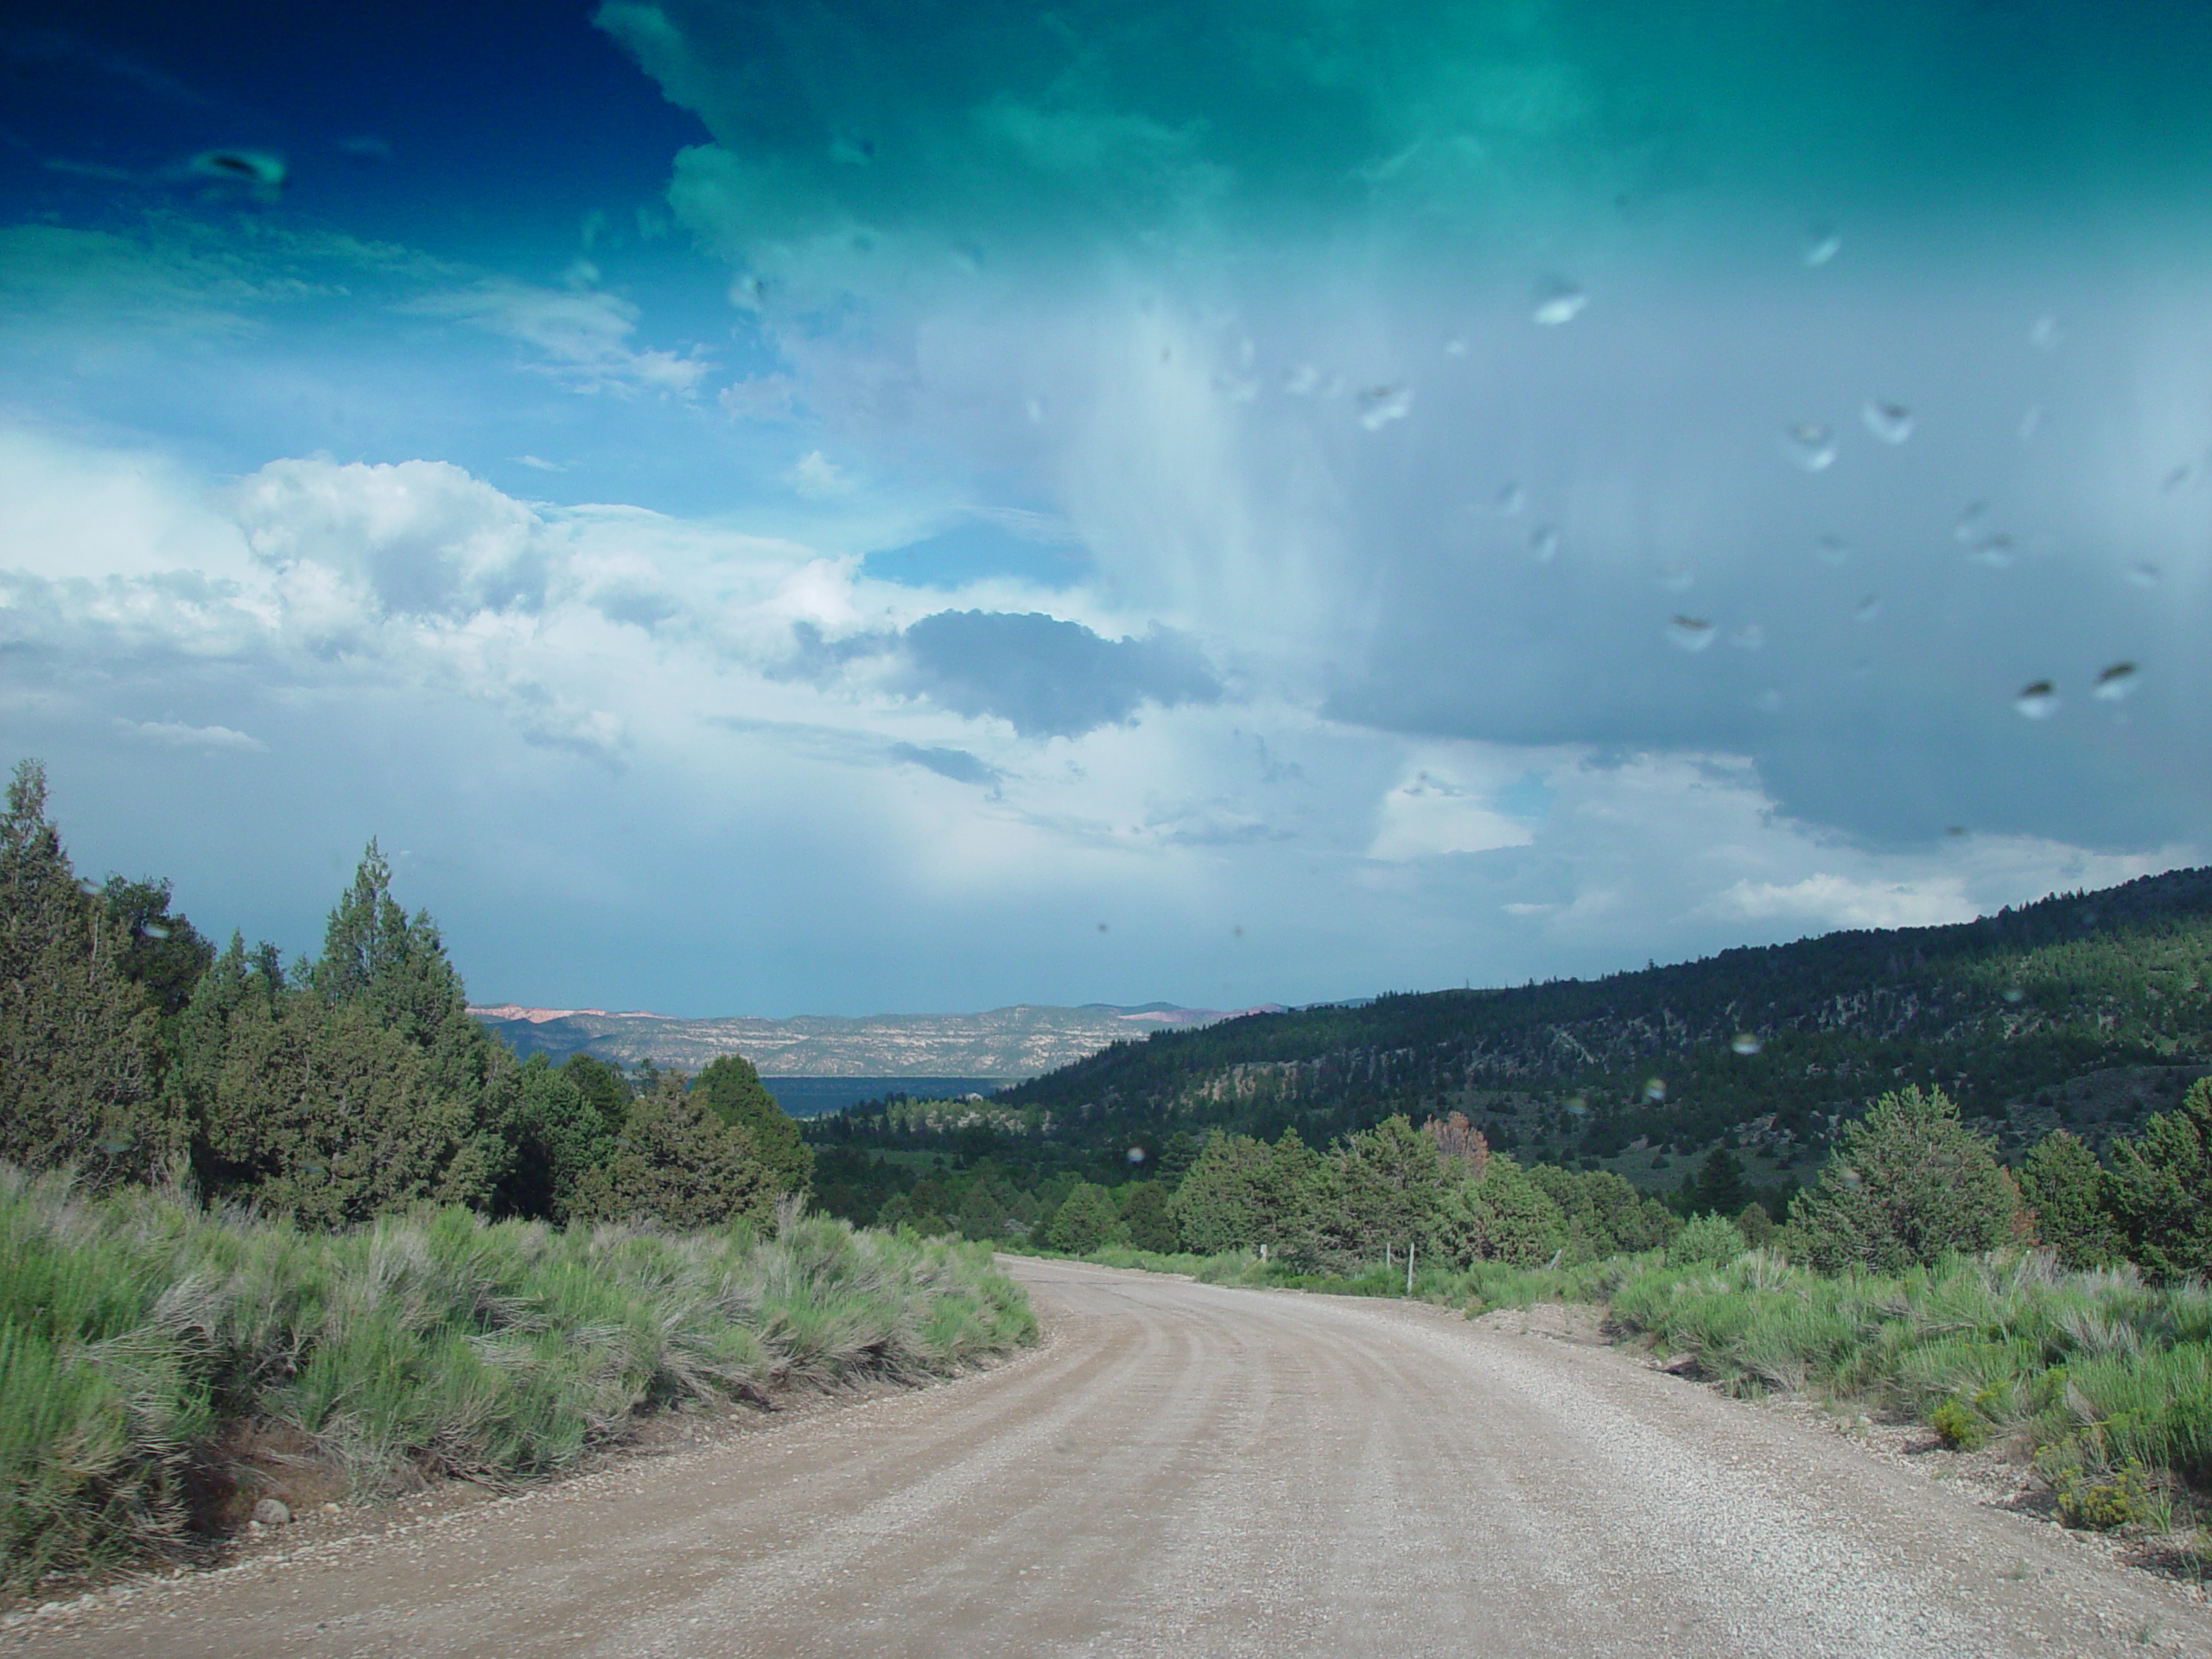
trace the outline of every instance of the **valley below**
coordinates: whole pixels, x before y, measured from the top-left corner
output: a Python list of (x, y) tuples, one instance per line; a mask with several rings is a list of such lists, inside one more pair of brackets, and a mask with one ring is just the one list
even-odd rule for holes
[(1808, 1414), (1735, 1402), (1584, 1337), (1554, 1309), (1470, 1321), (1427, 1305), (1235, 1289), (1072, 1263), (1013, 1260), (1047, 1332), (1043, 1346), (989, 1372), (626, 1461), (604, 1472), (377, 1534), (287, 1550), (279, 1538), (226, 1572), (138, 1587), (128, 1599), (34, 1617), (0, 1634), (0, 1651), (121, 1659), (368, 1656), (1028, 1655), (1931, 1656), (2204, 1651), (2212, 1616), (2195, 1589), (2118, 1565), (2108, 1553), (1975, 1488), (1874, 1456)]

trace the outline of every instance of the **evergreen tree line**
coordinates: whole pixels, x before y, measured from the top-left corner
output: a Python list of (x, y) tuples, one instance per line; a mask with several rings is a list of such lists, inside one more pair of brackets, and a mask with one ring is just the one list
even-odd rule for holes
[(569, 1221), (650, 1217), (679, 1229), (768, 1217), (781, 1197), (809, 1192), (813, 1156), (744, 1058), (725, 1056), (693, 1077), (648, 1069), (632, 1077), (593, 1058), (522, 1063), (468, 1015), (463, 985), (428, 913), (408, 914), (391, 895), (391, 870), (373, 841), (327, 922), (320, 955), (286, 964), (274, 944), (216, 946), (174, 908), (166, 880), (79, 882), (48, 812), (44, 769), (28, 760), (16, 766), (0, 820), (0, 1160), (35, 1171), (67, 1166), (90, 1188), (190, 1181), (210, 1200), (245, 1201), (317, 1228), (349, 1226), (423, 1202), (462, 1204), (497, 1216)]
[(963, 1171), (938, 1166), (907, 1185), (899, 1166), (839, 1147), (824, 1151), (825, 1199), (831, 1208), (887, 1224), (1084, 1254), (1114, 1244), (1162, 1254), (1262, 1254), (1296, 1271), (1351, 1274), (1411, 1248), (1433, 1265), (1464, 1268), (1488, 1261), (1523, 1268), (1666, 1248), (1719, 1260), (1747, 1247), (1771, 1247), (1821, 1270), (1891, 1273), (2005, 1247), (2048, 1248), (2069, 1268), (2133, 1265), (2160, 1281), (2212, 1274), (2212, 1077), (2192, 1084), (2177, 1110), (2152, 1116), (2139, 1135), (2114, 1141), (2106, 1159), (2063, 1128), (2037, 1141), (2015, 1171), (1999, 1160), (1997, 1141), (1967, 1125), (1947, 1093), (1915, 1085), (1881, 1096), (1864, 1116), (1846, 1126), (1814, 1186), (1761, 1196), (1745, 1185), (1740, 1161), (1716, 1149), (1669, 1206), (1608, 1172), (1515, 1161), (1458, 1112), (1417, 1125), (1401, 1114), (1317, 1151), (1288, 1129), (1274, 1141), (1216, 1129), (1201, 1143), (1182, 1132), (1165, 1142), (1144, 1178), (1112, 1183), (1065, 1168), (1022, 1185), (1018, 1171), (987, 1156)]

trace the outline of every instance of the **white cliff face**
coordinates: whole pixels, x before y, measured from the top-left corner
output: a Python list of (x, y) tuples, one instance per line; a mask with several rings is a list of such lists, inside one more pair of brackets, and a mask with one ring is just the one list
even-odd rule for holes
[(1219, 1011), (1149, 1005), (1137, 1008), (1019, 1005), (982, 1013), (857, 1017), (803, 1016), (783, 1020), (738, 1018), (685, 1020), (646, 1014), (607, 1014), (598, 1010), (551, 1010), (502, 1005), (471, 1008), (486, 1026), (524, 1051), (563, 1055), (584, 1050), (605, 1058), (653, 1062), (694, 1071), (722, 1054), (741, 1053), (766, 1076), (798, 1077), (1025, 1078), (1070, 1064), (1118, 1041), (1141, 1039), (1152, 1031), (1207, 1024), (1229, 1016)]

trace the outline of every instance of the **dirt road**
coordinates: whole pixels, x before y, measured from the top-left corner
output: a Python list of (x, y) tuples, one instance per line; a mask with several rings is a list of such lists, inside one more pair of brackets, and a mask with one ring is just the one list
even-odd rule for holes
[(809, 1419), (389, 1534), (140, 1593), (124, 1605), (16, 1628), (0, 1652), (177, 1659), (340, 1656), (656, 1656), (873, 1655), (1882, 1656), (2212, 1652), (2212, 1614), (2180, 1588), (2120, 1570), (2050, 1527), (1989, 1508), (1784, 1415), (1735, 1404), (1606, 1351), (1470, 1325), (1425, 1306), (1232, 1290), (1071, 1265), (1019, 1263), (1052, 1337), (1047, 1348), (987, 1376)]

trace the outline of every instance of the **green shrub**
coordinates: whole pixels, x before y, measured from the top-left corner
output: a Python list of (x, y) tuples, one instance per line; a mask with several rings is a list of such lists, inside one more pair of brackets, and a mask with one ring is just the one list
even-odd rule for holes
[(1916, 1086), (1882, 1096), (1864, 1118), (1847, 1126), (1816, 1187), (1801, 1195), (1792, 1211), (1792, 1226), (1812, 1264), (1826, 1271), (1853, 1269), (1887, 1272), (1933, 1264), (1948, 1254), (1987, 1252), (2013, 1240), (2020, 1200), (2010, 1176), (1995, 1160), (1993, 1143), (1961, 1126), (1956, 1106), (1939, 1089), (1924, 1093)]
[(1952, 1398), (1942, 1401), (1929, 1415), (1929, 1425), (1947, 1448), (1970, 1451), (1979, 1448), (1986, 1439), (1986, 1425), (1961, 1401)]
[(1711, 1213), (1693, 1217), (1667, 1246), (1667, 1261), (1671, 1267), (1724, 1264), (1744, 1254), (1747, 1247), (1745, 1238), (1738, 1225), (1723, 1214)]

